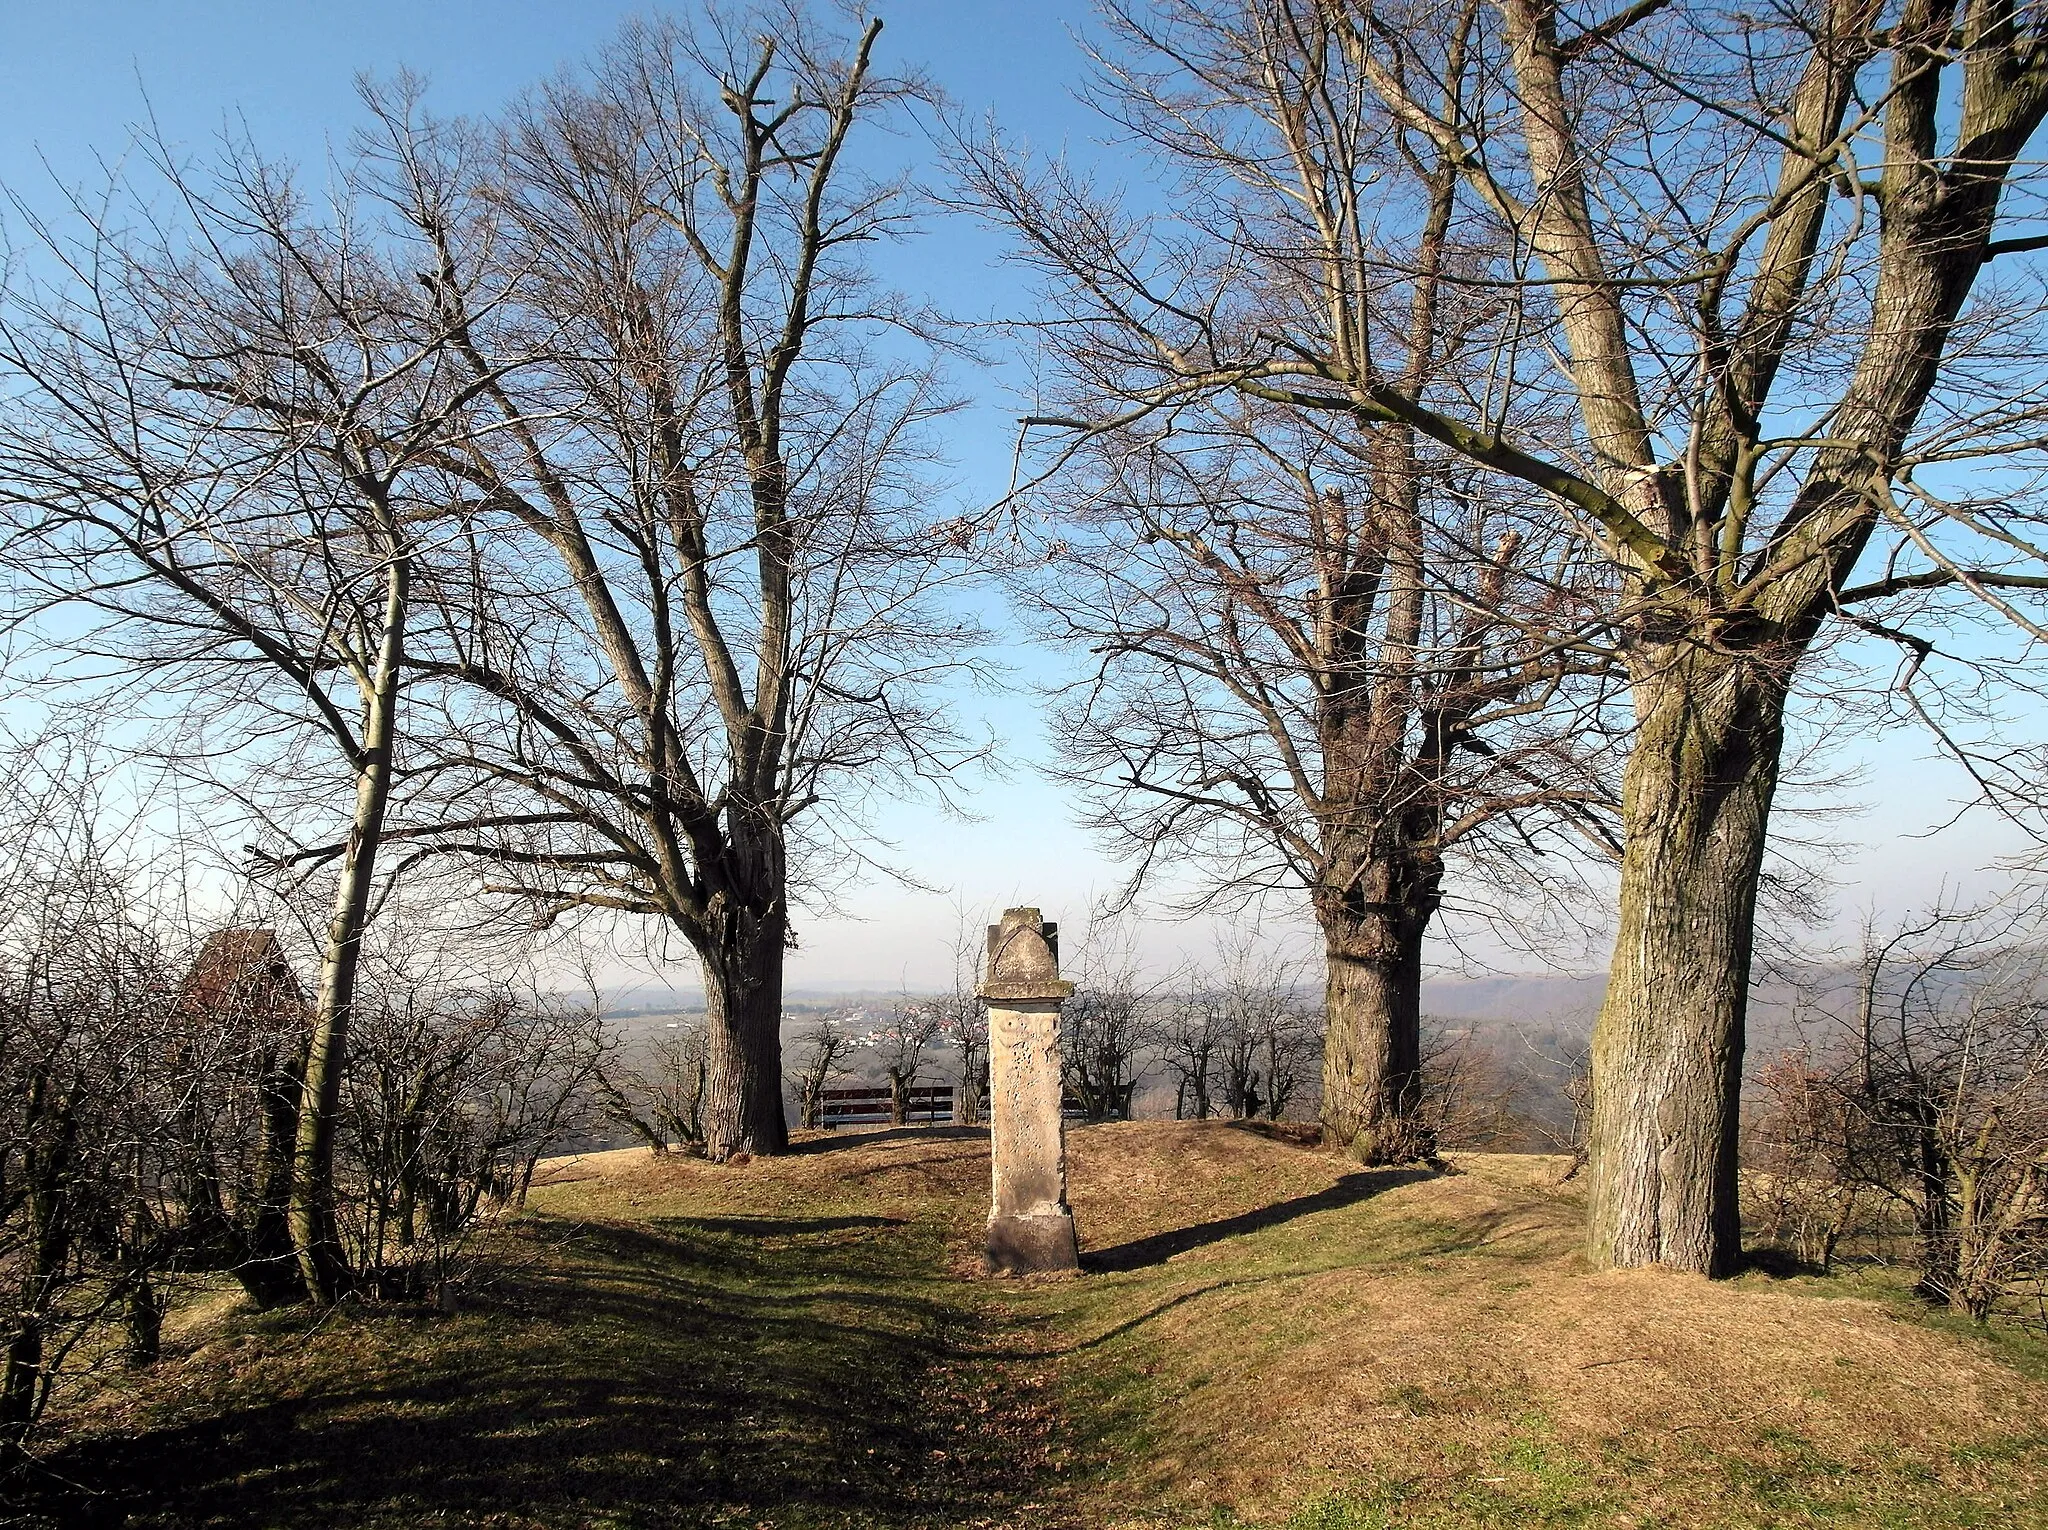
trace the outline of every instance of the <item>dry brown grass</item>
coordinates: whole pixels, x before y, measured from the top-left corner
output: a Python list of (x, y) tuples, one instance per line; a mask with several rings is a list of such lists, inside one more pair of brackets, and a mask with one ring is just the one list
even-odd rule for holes
[[(1114, 1498), (1229, 1509), (1250, 1519), (1276, 1519), (1364, 1487), (1357, 1522), (1572, 1521), (1805, 1523), (1808, 1511), (1831, 1522), (1894, 1522), (1897, 1497), (1935, 1524), (1946, 1495), (1959, 1522), (2012, 1523), (2045, 1507), (2005, 1491), (2048, 1465), (2040, 1433), (2048, 1389), (1988, 1343), (1930, 1325), (1902, 1302), (1839, 1297), (1824, 1283), (1751, 1276), (1723, 1283), (1658, 1271), (1590, 1273), (1579, 1253), (1580, 1203), (1555, 1183), (1559, 1160), (1465, 1154), (1446, 1177), (1361, 1176), (1340, 1160), (1214, 1128), (1139, 1124), (1079, 1137), (1074, 1196), (1091, 1247), (1173, 1229), (1206, 1205), (1224, 1216), (1284, 1194), (1312, 1208), (1297, 1216), (1038, 1298), (1064, 1322), (1115, 1336), (1080, 1352), (1097, 1371), (1127, 1361), (1147, 1401), (1100, 1397), (1119, 1433), (1144, 1441), (1144, 1458), (1126, 1462)], [(1867, 1506), (1833, 1488), (1856, 1477), (1873, 1486)], [(1759, 1499), (1773, 1494), (1796, 1502), (1774, 1519)]]
[[(631, 1151), (551, 1164), (470, 1309), (456, 1318), (360, 1316), (308, 1332), (217, 1310), (187, 1312), (160, 1375), (103, 1404), (59, 1463), (100, 1474), (179, 1472), (163, 1493), (137, 1481), (126, 1497), (137, 1524), (418, 1523), (834, 1526), (1289, 1524), (1305, 1530), (1421, 1525), (2048, 1525), (2041, 1347), (1984, 1337), (1925, 1314), (1883, 1279), (1705, 1281), (1658, 1272), (1592, 1274), (1578, 1254), (1579, 1207), (1549, 1159), (1470, 1155), (1449, 1175), (1365, 1171), (1286, 1136), (1217, 1122), (1085, 1127), (1070, 1136), (1072, 1196), (1091, 1273), (1076, 1281), (1009, 1282), (973, 1276), (987, 1191), (985, 1138), (916, 1130), (819, 1139), (790, 1157), (727, 1168)], [(192, 1441), (216, 1441), (217, 1459), (193, 1458)]]

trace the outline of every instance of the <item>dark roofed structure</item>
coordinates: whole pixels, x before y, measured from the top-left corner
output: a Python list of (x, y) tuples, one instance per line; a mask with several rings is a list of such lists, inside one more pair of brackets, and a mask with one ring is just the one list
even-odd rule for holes
[(192, 1009), (212, 1011), (240, 1010), (253, 1017), (277, 1019), (304, 1012), (305, 995), (273, 930), (266, 927), (220, 929), (206, 939), (181, 985), (181, 1001)]

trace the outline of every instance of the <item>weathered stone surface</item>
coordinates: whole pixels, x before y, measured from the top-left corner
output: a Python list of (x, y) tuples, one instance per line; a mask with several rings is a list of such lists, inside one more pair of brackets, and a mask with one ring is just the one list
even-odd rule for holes
[(1078, 1247), (1065, 1187), (1059, 1020), (1061, 1001), (1072, 993), (1072, 984), (1058, 978), (1056, 926), (1043, 923), (1036, 908), (1006, 910), (1002, 923), (989, 929), (988, 977), (979, 991), (990, 1010), (991, 1106), (993, 1199), (986, 1246), (988, 1268), (1007, 1275), (1078, 1270)]

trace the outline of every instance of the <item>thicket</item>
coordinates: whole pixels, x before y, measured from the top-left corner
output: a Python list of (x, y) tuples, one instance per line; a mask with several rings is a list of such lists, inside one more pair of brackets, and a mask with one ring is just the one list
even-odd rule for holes
[[(199, 928), (147, 898), (136, 870), (110, 860), (87, 818), (59, 813), (15, 828), (0, 862), (0, 1449), (16, 1449), (62, 1389), (108, 1364), (147, 1365), (158, 1357), (163, 1316), (174, 1294), (197, 1280), (230, 1275), (259, 1307), (305, 1298), (287, 1224), (302, 1082), (314, 1019), (285, 947), (270, 928)], [(447, 1299), (477, 1227), (522, 1202), (539, 1158), (591, 1122), (594, 1080), (610, 1047), (595, 1011), (498, 980), (478, 980), (369, 961), (355, 1041), (345, 1064), (333, 1184), (353, 1292), (371, 1296)]]
[(2024, 931), (2011, 916), (1943, 911), (1866, 944), (1859, 961), (1826, 983), (1810, 973), (1802, 1007), (1803, 1042), (1765, 1060), (1753, 1080), (1746, 1135), (1753, 1222), (1760, 1234), (1824, 1273), (1840, 1258), (1902, 1262), (1917, 1270), (1921, 1293), (1979, 1321), (2002, 1308), (2048, 1325), (2048, 983), (2037, 933)]

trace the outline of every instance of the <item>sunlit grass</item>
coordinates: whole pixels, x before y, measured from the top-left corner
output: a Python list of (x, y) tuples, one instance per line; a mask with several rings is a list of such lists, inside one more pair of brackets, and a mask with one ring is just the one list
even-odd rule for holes
[(1454, 1175), (1364, 1170), (1287, 1142), (1214, 1124), (1101, 1127), (1073, 1134), (1073, 1190), (1090, 1272), (1078, 1280), (1019, 1282), (980, 1279), (975, 1260), (986, 1203), (986, 1147), (974, 1135), (880, 1134), (734, 1170), (628, 1152), (556, 1169), (526, 1215), (496, 1235), (453, 1316), (404, 1307), (347, 1306), (324, 1321), (211, 1306), (182, 1314), (166, 1365), (87, 1408), (52, 1459), (34, 1523), (172, 1525), (942, 1527), (1267, 1525), (1309, 1530), (1428, 1526), (2048, 1526), (2048, 1443), (2040, 1429), (2048, 1346), (2009, 1329), (1981, 1330), (1927, 1311), (1895, 1273), (1852, 1268), (1827, 1279), (1754, 1273), (1720, 1284), (1652, 1272), (1595, 1276), (1578, 1253), (1576, 1192), (1540, 1160), (1466, 1159)]

